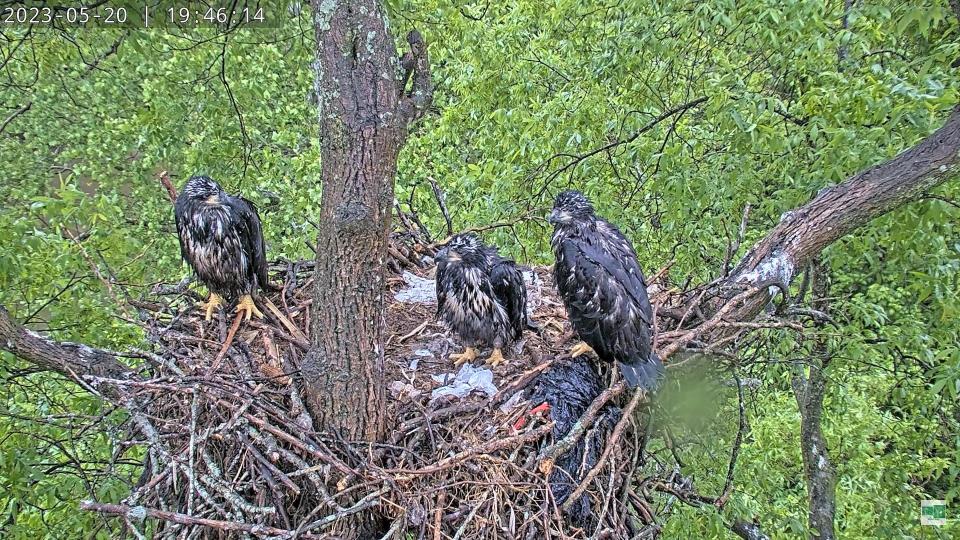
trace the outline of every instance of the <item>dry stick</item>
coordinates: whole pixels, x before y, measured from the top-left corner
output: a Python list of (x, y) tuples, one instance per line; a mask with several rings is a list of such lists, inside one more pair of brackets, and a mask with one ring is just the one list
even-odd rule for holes
[(441, 540), (441, 523), (442, 511), (446, 496), (446, 491), (441, 491), (439, 494), (433, 522), (434, 534), (434, 540)]
[(389, 488), (383, 488), (379, 490), (369, 494), (364, 497), (351, 507), (338, 511), (305, 526), (301, 526), (295, 533), (295, 537), (304, 532), (317, 528), (325, 527), (343, 518), (362, 511), (376, 505), (379, 501), (380, 496), (389, 491)]
[[(534, 211), (529, 211), (512, 218), (490, 223), (486, 225), (466, 228), (460, 231), (460, 234), (467, 233), (481, 233), (490, 230), (507, 227), (512, 228), (523, 222), (541, 218), (539, 218), (533, 215)], [(447, 244), (452, 239), (451, 235), (428, 246), (430, 248), (438, 248)]]
[[(133, 507), (128, 505), (99, 503), (87, 500), (80, 503), (81, 510), (95, 511), (104, 514), (112, 514), (134, 519), (140, 516), (153, 518), (189, 526), (202, 526), (220, 530), (229, 531), (245, 532), (259, 536), (273, 536), (290, 537), (294, 531), (277, 528), (265, 525), (226, 521), (195, 517), (184, 514), (139, 506)], [(316, 535), (308, 535), (304, 538), (321, 538)]]
[(638, 388), (635, 392), (631, 400), (623, 411), (621, 418), (615, 427), (606, 445), (603, 453), (595, 466), (586, 474), (584, 478), (577, 487), (570, 495), (561, 508), (563, 512), (567, 512), (583, 493), (602, 468), (612, 452), (626, 425), (630, 420), (634, 411), (646, 393), (642, 388)]
[(296, 344), (302, 347), (309, 347), (309, 340), (300, 328), (291, 322), (270, 299), (264, 296), (262, 299), (265, 306), (284, 326), (291, 334), (297, 340)]
[(430, 319), (427, 319), (413, 330), (407, 334), (398, 338), (397, 343), (401, 343), (417, 334), (423, 330), (431, 321)]
[(601, 408), (611, 399), (623, 392), (626, 387), (624, 382), (620, 381), (613, 386), (605, 390), (593, 400), (588, 408), (575, 424), (564, 438), (543, 450), (538, 457), (540, 471), (548, 475), (552, 470), (554, 461), (569, 451), (592, 425)]
[(513, 446), (526, 444), (538, 440), (552, 429), (555, 423), (550, 422), (537, 429), (520, 435), (498, 439), (473, 447), (441, 460), (432, 465), (413, 470), (397, 470), (396, 472), (406, 475), (411, 475), (429, 474), (437, 472), (473, 457), (482, 454), (489, 454)]
[(403, 526), (405, 524), (405, 520), (403, 518), (399, 518), (394, 521), (391, 527), (379, 540), (392, 540), (399, 531)]
[(650, 279), (646, 280), (648, 285), (651, 285), (655, 283), (660, 280), (675, 263), (677, 259), (671, 259), (667, 264), (663, 266), (660, 270), (653, 275)]
[(484, 498), (481, 502), (477, 503), (465, 519), (453, 536), (453, 540), (458, 540), (462, 537), (465, 532), (468, 525), (473, 519), (476, 515), (480, 508), (487, 502), (487, 498)]
[(176, 189), (173, 185), (168, 175), (168, 171), (164, 170), (157, 175), (159, 180), (166, 190), (171, 203), (173, 203), (176, 201), (178, 194)]
[(769, 284), (765, 283), (758, 287), (754, 287), (736, 296), (727, 302), (711, 319), (692, 329), (676, 339), (669, 345), (662, 350), (659, 355), (662, 360), (665, 360), (674, 354), (688, 343), (708, 331), (719, 325), (727, 314), (759, 292), (764, 290)]
[(301, 490), (285, 473), (278, 468), (260, 452), (245, 434), (241, 432), (239, 438), (244, 444), (248, 452), (258, 461), (285, 486), (289, 489), (296, 495), (300, 495)]
[(489, 401), (489, 405), (494, 405), (507, 398), (507, 396), (515, 392), (520, 389), (525, 388), (532, 379), (549, 368), (555, 360), (551, 359), (543, 362), (530, 369), (523, 372), (513, 381), (503, 388), (494, 396)]
[(721, 321), (718, 325), (719, 327), (740, 328), (755, 330), (760, 329), (788, 328), (800, 332), (804, 330), (803, 324), (789, 321), (762, 321), (756, 322), (734, 321)]
[(229, 330), (227, 337), (215, 359), (210, 372), (215, 372), (219, 367), (224, 357), (231, 345), (233, 341), (240, 324), (243, 314), (241, 311), (236, 316), (234, 321)]
[(447, 236), (453, 236), (453, 229), (452, 220), (448, 209), (447, 209), (445, 196), (444, 194), (433, 178), (428, 176), (428, 181), (430, 184), (434, 195), (440, 209), (446, 225)]
[(247, 324), (261, 330), (270, 330), (277, 337), (295, 346), (302, 351), (306, 352), (309, 348), (309, 342), (305, 342), (294, 336), (271, 324), (266, 324), (256, 320), (249, 320)]
[(193, 501), (194, 501), (196, 478), (195, 469), (196, 461), (195, 461), (197, 417), (199, 413), (199, 396), (195, 390), (192, 394), (191, 404), (190, 437), (188, 457), (188, 467), (187, 471), (188, 481), (188, 491), (187, 514), (192, 516), (194, 509)]
[[(294, 446), (308, 453), (314, 457), (321, 459), (327, 462), (335, 468), (348, 476), (360, 476), (358, 472), (354, 470), (336, 458), (321, 451), (311, 444), (307, 444), (290, 434), (273, 426), (266, 421), (249, 413), (244, 413), (244, 418), (266, 431)], [(221, 399), (217, 403), (226, 404)]]

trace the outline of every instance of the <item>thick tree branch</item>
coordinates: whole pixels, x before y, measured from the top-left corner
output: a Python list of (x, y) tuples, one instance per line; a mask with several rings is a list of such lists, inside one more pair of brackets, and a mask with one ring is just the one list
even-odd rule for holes
[(756, 523), (741, 521), (737, 521), (731, 525), (730, 530), (745, 540), (769, 540), (769, 536), (764, 533)]
[[(131, 377), (132, 370), (119, 361), (118, 357), (113, 353), (81, 344), (54, 341), (24, 327), (13, 319), (4, 307), (0, 305), (0, 348), (43, 369), (57, 372), (77, 382), (88, 389), (90, 385), (84, 377), (92, 377), (114, 379), (127, 379)], [(109, 397), (115, 394), (115, 389), (103, 387), (96, 390)]]
[[(858, 173), (839, 185), (823, 189), (812, 201), (796, 210), (785, 213), (776, 227), (753, 247), (736, 267), (724, 285), (749, 284), (754, 285), (772, 280), (788, 285), (793, 280), (795, 269), (802, 268), (831, 243), (883, 214), (923, 196), (924, 192), (956, 175), (960, 168), (960, 106), (957, 106), (942, 127), (916, 145), (888, 161)], [(748, 320), (758, 313), (770, 298), (768, 294), (757, 296), (756, 301), (745, 304), (736, 314), (735, 320)]]

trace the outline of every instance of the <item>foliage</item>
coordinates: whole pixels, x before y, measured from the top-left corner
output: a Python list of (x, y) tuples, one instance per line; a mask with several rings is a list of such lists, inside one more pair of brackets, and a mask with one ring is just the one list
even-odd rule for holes
[[(428, 39), (436, 89), (434, 111), (416, 127), (398, 163), (397, 197), (403, 210), (414, 210), (438, 239), (446, 230), (429, 181), (443, 189), (456, 229), (509, 221), (485, 236), (527, 262), (550, 261), (543, 220), (553, 194), (567, 185), (582, 189), (635, 241), (644, 267), (653, 270), (675, 259), (669, 275), (676, 284), (719, 276), (746, 203), (752, 208), (746, 237), (734, 259), (781, 218), (820, 189), (899, 152), (936, 128), (957, 100), (960, 81), (952, 65), (960, 56), (960, 25), (947, 0), (859, 2), (845, 15), (843, 2), (644, 2), (456, 2), (418, 0), (389, 3), (397, 33), (416, 26)], [(141, 343), (123, 299), (139, 297), (158, 282), (174, 282), (187, 275), (176, 248), (170, 205), (156, 178), (167, 169), (179, 185), (192, 173), (205, 171), (260, 205), (271, 257), (307, 258), (320, 194), (318, 132), (312, 90), (313, 37), (309, 13), (290, 9), (280, 28), (161, 30), (46, 28), (4, 29), (2, 118), (30, 104), (2, 129), (0, 169), (0, 302), (32, 327), (61, 338), (115, 348)], [(838, 470), (839, 533), (845, 537), (919, 536), (918, 499), (947, 498), (954, 509), (960, 502), (960, 407), (959, 242), (955, 180), (924, 201), (896, 211), (827, 250), (836, 306), (824, 426)], [(97, 518), (76, 512), (76, 501), (85, 497), (117, 498), (138, 473), (129, 454), (116, 461), (115, 433), (126, 424), (83, 393), (3, 355), (0, 373), (7, 381), (0, 404), (0, 529), (13, 538), (90, 531)], [(665, 530), (670, 537), (729, 535), (722, 523), (755, 516), (776, 537), (794, 537), (803, 531), (805, 495), (798, 446), (799, 418), (790, 389), (791, 363), (810, 349), (787, 333), (770, 333), (763, 348), (768, 359), (746, 374), (762, 382), (749, 395), (750, 434), (738, 464), (737, 491), (724, 513), (676, 505)], [(736, 394), (719, 392), (715, 421), (680, 435), (697, 441), (684, 451), (684, 471), (721, 490), (736, 419)], [(78, 433), (59, 415), (105, 416), (100, 431)], [(703, 96), (707, 101), (673, 115), (622, 145), (659, 114)], [(92, 463), (85, 477), (67, 462)]]

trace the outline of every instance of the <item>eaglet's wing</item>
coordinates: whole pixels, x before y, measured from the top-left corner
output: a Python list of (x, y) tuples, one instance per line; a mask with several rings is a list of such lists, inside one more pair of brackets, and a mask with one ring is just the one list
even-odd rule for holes
[(630, 271), (622, 268), (618, 255), (609, 253), (582, 238), (567, 238), (560, 246), (562, 259), (567, 264), (557, 265), (556, 279), (567, 306), (570, 319), (580, 338), (596, 350), (598, 355), (608, 360), (646, 359), (650, 355), (651, 334), (649, 302), (643, 289), (636, 289), (636, 281), (630, 278)]
[(244, 250), (251, 255), (251, 264), (260, 287), (264, 290), (270, 290), (274, 288), (269, 282), (266, 257), (265, 242), (263, 236), (261, 222), (256, 208), (253, 203), (241, 197), (230, 197), (231, 205), (238, 215), (238, 227)]
[(513, 261), (501, 258), (495, 260), (490, 274), (490, 280), (493, 292), (497, 300), (505, 309), (514, 339), (519, 339), (527, 325), (526, 305), (527, 301), (527, 293), (523, 277)]
[(193, 261), (191, 246), (188, 229), (189, 222), (192, 218), (193, 205), (190, 204), (189, 197), (185, 196), (178, 197), (174, 205), (174, 211), (182, 259), (192, 265)]
[(616, 282), (627, 296), (632, 300), (642, 319), (648, 325), (652, 325), (652, 308), (650, 304), (645, 281), (632, 246), (615, 227), (604, 222), (598, 222), (597, 236), (586, 240), (578, 239), (572, 242), (582, 257), (591, 262)]
[(445, 305), (448, 286), (447, 281), (447, 265), (442, 262), (437, 264), (435, 279), (435, 284), (437, 300), (437, 305), (436, 318), (439, 319), (442, 313), (443, 307)]

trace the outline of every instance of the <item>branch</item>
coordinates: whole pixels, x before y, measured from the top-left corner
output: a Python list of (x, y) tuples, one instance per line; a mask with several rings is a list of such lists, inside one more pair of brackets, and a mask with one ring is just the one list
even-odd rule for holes
[(616, 442), (621, 436), (628, 422), (632, 419), (633, 413), (641, 401), (646, 396), (646, 392), (642, 388), (638, 388), (629, 402), (622, 412), (621, 417), (612, 431), (601, 455), (594, 466), (583, 478), (577, 487), (567, 498), (562, 507), (563, 512), (567, 512), (580, 497), (601, 470), (613, 451), (618, 446)]
[(166, 190), (171, 203), (175, 203), (178, 195), (177, 190), (170, 179), (168, 171), (164, 170), (158, 174), (158, 178), (160, 182)]
[[(925, 192), (955, 175), (960, 169), (960, 105), (953, 110), (943, 126), (916, 145), (888, 161), (860, 172), (838, 185), (824, 189), (811, 201), (801, 208), (785, 213), (776, 227), (752, 247), (722, 286), (750, 283), (756, 284), (772, 280), (788, 285), (792, 280), (795, 268), (802, 268), (831, 243), (880, 216), (905, 204), (921, 198)], [(731, 320), (749, 320), (758, 313), (770, 298), (769, 292), (744, 305)]]
[[(82, 510), (94, 511), (103, 514), (109, 514), (123, 516), (130, 520), (141, 521), (147, 517), (192, 526), (199, 525), (223, 531), (245, 532), (259, 536), (267, 536), (290, 537), (295, 531), (280, 529), (264, 525), (210, 519), (197, 517), (179, 513), (137, 506), (100, 503), (92, 501), (84, 501), (79, 504)], [(300, 534), (300, 538), (319, 538), (315, 535)]]
[(593, 400), (588, 408), (571, 428), (564, 438), (543, 449), (537, 457), (540, 464), (540, 470), (547, 472), (551, 470), (555, 461), (569, 451), (592, 425), (601, 408), (610, 400), (622, 393), (626, 387), (624, 383), (620, 382), (605, 390)]
[(404, 476), (413, 475), (432, 474), (479, 455), (487, 455), (503, 449), (525, 445), (540, 439), (552, 430), (555, 424), (551, 421), (533, 430), (514, 436), (499, 438), (470, 448), (440, 460), (433, 464), (412, 470), (399, 470)]
[[(512, 229), (521, 223), (532, 220), (541, 219), (537, 215), (537, 210), (531, 210), (521, 215), (480, 226), (464, 228), (459, 231), (460, 234), (467, 233), (480, 233), (491, 230), (501, 228), (508, 228)], [(452, 235), (430, 245), (429, 248), (436, 248), (444, 245), (451, 239)]]
[(707, 97), (703, 96), (680, 105), (662, 113), (628, 137), (615, 140), (585, 153), (577, 155), (559, 154), (552, 156), (539, 165), (529, 177), (535, 176), (543, 171), (552, 160), (565, 155), (572, 158), (568, 163), (551, 173), (545, 183), (544, 191), (549, 184), (562, 173), (573, 168), (580, 163), (595, 155), (609, 150), (618, 146), (631, 143), (643, 134), (652, 129), (661, 122), (668, 118), (679, 113), (683, 113), (692, 108), (707, 101)]
[(737, 387), (738, 399), (738, 430), (734, 442), (728, 467), (724, 489), (714, 505), (721, 510), (726, 504), (732, 492), (735, 475), (735, 469), (741, 448), (742, 442), (747, 429), (743, 384), (735, 369), (732, 374)]
[[(401, 62), (405, 70), (401, 90), (401, 97), (399, 107), (400, 114), (407, 124), (414, 122), (423, 116), (432, 102), (433, 91), (427, 46), (419, 32), (413, 30), (407, 34), (407, 39), (410, 49), (404, 56)], [(410, 91), (404, 94), (406, 83), (412, 72), (412, 83)]]
[(228, 40), (228, 33), (223, 35), (224, 39), (219, 59), (220, 63), (219, 76), (238, 120), (240, 129), (244, 144), (243, 163), (243, 176), (245, 177), (250, 160), (251, 150), (252, 146), (243, 115), (233, 92), (227, 78), (226, 71), (226, 60)]
[[(0, 348), (43, 369), (57, 372), (77, 382), (86, 388), (90, 388), (84, 377), (91, 377), (114, 379), (132, 379), (132, 370), (121, 362), (114, 353), (80, 344), (54, 341), (28, 329), (12, 319), (6, 308), (0, 305)], [(116, 394), (116, 390), (109, 387), (97, 388), (109, 397)]]
[(28, 111), (32, 106), (32, 100), (25, 105), (15, 111), (4, 120), (0, 125), (0, 135), (7, 127), (15, 118)]
[(448, 209), (446, 205), (446, 200), (445, 195), (432, 177), (427, 177), (436, 200), (439, 206), (446, 225), (446, 229), (448, 237), (453, 235), (453, 226), (451, 217)]
[(743, 521), (737, 521), (730, 526), (731, 531), (745, 540), (770, 540), (768, 536), (764, 533), (756, 523), (751, 523)]

